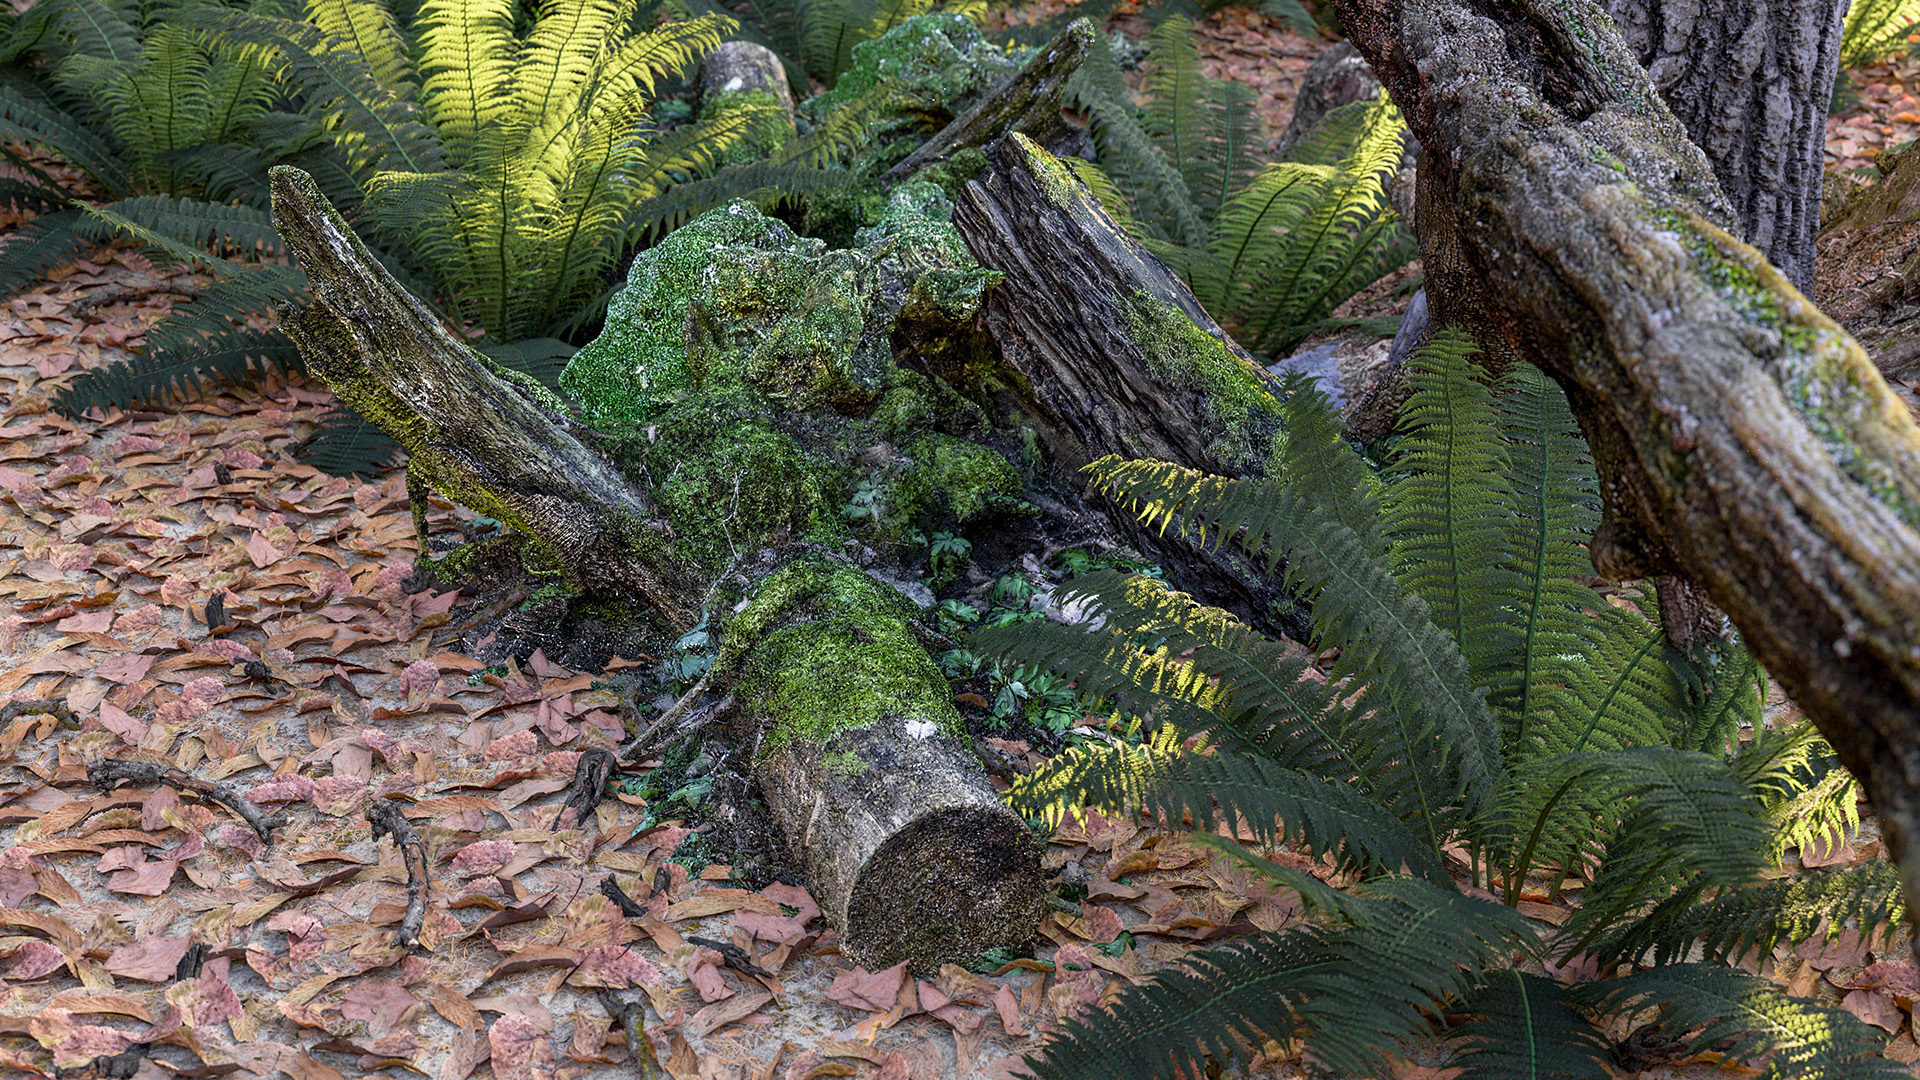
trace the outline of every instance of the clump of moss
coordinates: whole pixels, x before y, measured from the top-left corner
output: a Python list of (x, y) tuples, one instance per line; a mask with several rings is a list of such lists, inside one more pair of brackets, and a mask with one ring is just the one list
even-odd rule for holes
[(779, 152), (794, 133), (791, 121), (775, 95), (767, 90), (710, 91), (702, 101), (699, 116), (702, 123), (742, 113), (750, 114), (748, 129), (742, 138), (728, 146), (720, 160), (723, 165), (763, 160)]
[(963, 526), (993, 512), (1031, 513), (1033, 508), (1020, 498), (1023, 486), (1020, 475), (1002, 454), (990, 448), (939, 433), (928, 433), (915, 440), (907, 450), (914, 464), (895, 485), (897, 504), (927, 524), (937, 524), (948, 519)]
[(1165, 300), (1141, 292), (1116, 299), (1134, 336), (1148, 351), (1148, 367), (1154, 376), (1172, 386), (1197, 393), (1217, 433), (1207, 452), (1225, 464), (1243, 468), (1259, 460), (1259, 449), (1278, 426), (1275, 401), (1258, 370), (1228, 350), (1224, 344), (1201, 329), (1191, 318)]
[(942, 12), (908, 18), (880, 37), (857, 45), (852, 49), (852, 64), (831, 90), (800, 105), (801, 116), (814, 122), (861, 96), (883, 81), (889, 83), (896, 95), (897, 106), (878, 128), (883, 139), (911, 126), (937, 126), (964, 111), (1018, 69), (1018, 61), (986, 41), (972, 21), (959, 13)]
[(919, 609), (906, 597), (854, 567), (810, 558), (789, 564), (764, 581), (755, 598), (728, 623), (720, 662), (725, 666), (748, 656), (734, 695), (755, 702), (772, 723), (760, 750), (764, 754), (799, 739), (819, 746), (844, 731), (866, 728), (890, 714), (933, 725), (944, 734), (960, 735), (965, 729), (951, 701), (951, 688), (909, 628)]

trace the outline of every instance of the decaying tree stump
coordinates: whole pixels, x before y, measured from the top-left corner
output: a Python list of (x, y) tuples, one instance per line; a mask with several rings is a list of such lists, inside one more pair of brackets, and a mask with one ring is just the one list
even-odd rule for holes
[[(1273, 396), (1280, 384), (1206, 314), (1185, 284), (1113, 222), (1087, 188), (1035, 142), (1015, 135), (1000, 143), (988, 171), (969, 184), (955, 205), (953, 224), (981, 264), (1005, 274), (1005, 284), (988, 295), (984, 318), (1006, 364), (1027, 384), (1011, 390), (1019, 408), (1032, 417), (1055, 462), (1069, 471), (1108, 454), (1165, 460), (1224, 475), (1251, 475), (1261, 470), (1278, 423)], [(1307, 626), (1274, 581), (1226, 546), (1206, 552), (1140, 524), (1136, 516), (1109, 503), (1107, 517), (1114, 530), (1163, 566), (1173, 582), (1251, 620), (1303, 637)]]
[[(311, 279), (314, 303), (286, 320), (312, 371), (408, 449), (410, 490), (422, 502), (428, 487), (512, 526), (583, 595), (640, 609), (682, 628), (704, 604), (739, 604), (719, 632), (721, 653), (705, 680), (707, 716), (750, 764), (796, 863), (840, 933), (848, 959), (876, 968), (906, 960), (923, 973), (1027, 940), (1043, 912), (1046, 887), (1026, 822), (1002, 805), (969, 747), (948, 686), (922, 644), (916, 605), (842, 555), (792, 533), (818, 518), (819, 492), (779, 475), (773, 489), (743, 494), (742, 483), (767, 463), (818, 464), (765, 408), (769, 386), (793, 400), (828, 387), (832, 401), (801, 425), (858, 435), (878, 397), (908, 412), (912, 402), (878, 393), (890, 364), (885, 330), (904, 309), (933, 324), (943, 309), (962, 319), (988, 277), (945, 256), (938, 230), (905, 208), (893, 219), (885, 251), (907, 250), (907, 263), (819, 249), (740, 202), (688, 225), (708, 248), (734, 237), (728, 268), (745, 269), (754, 313), (797, 299), (813, 305), (758, 329), (731, 321), (724, 290), (709, 284), (673, 326), (697, 383), (683, 388), (686, 412), (664, 407), (614, 451), (641, 459), (657, 440), (688, 429), (722, 444), (675, 446), (679, 464), (732, 491), (732, 506), (686, 478), (638, 482), (581, 438), (593, 437), (550, 392), (507, 376), (456, 340), (374, 260), (304, 172), (283, 167), (273, 170), (274, 223)], [(941, 489), (925, 496), (951, 516), (961, 473), (987, 474), (973, 512), (990, 512), (996, 479), (1012, 467), (984, 448), (929, 431), (885, 463), (895, 491)], [(845, 311), (857, 313), (830, 341), (877, 341), (873, 370), (818, 352), (820, 341), (793, 335)], [(637, 363), (617, 339), (599, 350), (616, 371)], [(744, 380), (718, 376), (745, 356)], [(685, 260), (657, 272), (690, 273)]]
[[(1436, 320), (1468, 323), (1495, 352), (1535, 362), (1565, 388), (1601, 471), (1607, 512), (1593, 545), (1595, 565), (1610, 576), (1685, 575), (1734, 620), (1752, 652), (1806, 711), (1869, 793), (1905, 882), (1910, 911), (1920, 911), (1920, 430), (1856, 343), (1735, 234), (1741, 224), (1705, 159), (1667, 108), (1604, 11), (1584, 0), (1336, 0), (1340, 18), (1421, 139), (1419, 231)], [(1442, 253), (1451, 273), (1435, 273)]]

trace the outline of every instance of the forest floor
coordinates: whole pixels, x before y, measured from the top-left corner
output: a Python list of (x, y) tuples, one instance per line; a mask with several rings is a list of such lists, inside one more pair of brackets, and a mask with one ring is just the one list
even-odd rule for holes
[[(421, 1075), (441, 1079), (634, 1076), (600, 990), (651, 1006), (650, 1037), (674, 1080), (804, 1080), (818, 1075), (923, 1080), (1007, 1077), (1062, 1019), (1212, 941), (1293, 922), (1299, 906), (1153, 823), (1094, 815), (1054, 832), (1048, 864), (1079, 863), (1093, 882), (1077, 913), (1049, 913), (1033, 956), (986, 975), (950, 967), (932, 979), (849, 968), (802, 889), (735, 889), (723, 864), (693, 877), (667, 859), (687, 832), (629, 795), (606, 800), (581, 824), (559, 811), (581, 751), (622, 738), (614, 694), (538, 655), (500, 675), (451, 649), (461, 597), (405, 592), (416, 544), (401, 473), (346, 481), (295, 463), (290, 449), (333, 403), (324, 387), (279, 376), (177, 407), (69, 420), (47, 411), (48, 396), (81, 372), (137, 353), (146, 330), (202, 280), (110, 248), (0, 309), (0, 702), (0, 974), (0, 1067), (19, 1075), (105, 1075), (110, 1054), (134, 1077)], [(1920, 1060), (1908, 1015), (1920, 986), (1903, 948), (1882, 957), (1849, 930), (1828, 946), (1765, 958), (1761, 971), (1800, 993), (1819, 993), (1888, 1031), (1890, 1058)], [(1315, 44), (1277, 32), (1260, 16), (1235, 9), (1202, 22), (1203, 47), (1217, 73), (1254, 82), (1277, 132)], [(1832, 128), (1834, 163), (1867, 162), (1889, 138), (1920, 126), (1905, 69), (1891, 67)], [(165, 762), (204, 785), (222, 785), (285, 819), (263, 838), (225, 809), (161, 785), (95, 789), (83, 763), (106, 754)], [(407, 867), (391, 842), (371, 839), (363, 811), (393, 796), (424, 838), (432, 879), (420, 949), (393, 945), (406, 900)], [(1301, 1075), (1294, 1048), (1268, 1044), (1251, 1071), (1266, 1078)], [(1453, 1072), (1415, 1049), (1389, 1073), (1397, 1080), (1442, 1080)], [(1880, 857), (1871, 829), (1806, 865)], [(1702, 1062), (1647, 1062), (1642, 1077), (1746, 1071)], [(599, 890), (608, 874), (649, 913), (629, 920)], [(1570, 908), (1541, 896), (1521, 906), (1547, 932)], [(765, 975), (744, 974), (695, 937), (739, 947)], [(436, 503), (433, 529), (452, 537), (470, 513)], [(1331, 878), (1326, 867), (1280, 851), (1269, 855)], [(57, 702), (76, 725), (23, 704)]]

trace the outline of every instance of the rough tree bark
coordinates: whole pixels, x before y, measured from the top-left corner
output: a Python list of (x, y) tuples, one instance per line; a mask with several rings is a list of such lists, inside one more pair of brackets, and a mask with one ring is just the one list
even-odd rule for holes
[(1565, 388), (1602, 473), (1607, 512), (1593, 546), (1596, 566), (1610, 576), (1683, 575), (1702, 587), (1739, 627), (1748, 646), (1814, 721), (1871, 796), (1911, 901), (1920, 900), (1920, 430), (1854, 341), (1733, 232), (1741, 226), (1701, 152), (1691, 144), (1603, 10), (1581, 0), (1337, 0), (1342, 22), (1397, 101), (1425, 149), (1420, 168), (1423, 257), (1430, 223), (1444, 223), (1456, 274), (1428, 278), (1437, 310), (1474, 311), (1488, 342), (1541, 366)]
[[(1227, 476), (1257, 473), (1278, 420), (1262, 405), (1279, 383), (1205, 313), (1185, 284), (1113, 222), (1093, 197), (1032, 141), (1016, 136), (1001, 142), (987, 171), (969, 183), (954, 207), (953, 224), (981, 264), (1005, 274), (1004, 285), (988, 295), (984, 318), (1006, 364), (1026, 381), (1012, 391), (1022, 412), (1033, 417), (1055, 463), (1069, 471), (1109, 454), (1165, 460)], [(1109, 504), (1106, 518), (1115, 531), (1163, 566), (1174, 583), (1256, 622), (1304, 639), (1309, 629), (1278, 586), (1226, 546), (1206, 552), (1141, 524), (1136, 515)]]
[(1848, 0), (1610, 0), (1607, 5), (1628, 47), (1646, 69), (1651, 82), (1708, 160), (1734, 209), (1739, 232), (1801, 291), (1811, 289), (1820, 212), (1827, 105), (1839, 67), (1841, 29)]
[[(913, 603), (846, 560), (791, 544), (763, 550), (748, 580), (748, 599), (723, 631), (722, 652), (701, 687), (715, 690), (700, 714), (740, 744), (791, 850), (854, 962), (882, 968), (906, 959), (923, 974), (1029, 938), (1044, 908), (1045, 883), (1026, 822), (1004, 807), (959, 733), (949, 688), (919, 640)], [(428, 487), (515, 527), (579, 588), (593, 595), (640, 606), (683, 628), (711, 595), (712, 580), (677, 562), (665, 539), (669, 523), (636, 484), (573, 434), (580, 429), (538, 385), (513, 380), (458, 342), (378, 264), (304, 172), (280, 166), (272, 174), (275, 226), (308, 274), (315, 302), (284, 322), (313, 372), (406, 447), (417, 516)]]

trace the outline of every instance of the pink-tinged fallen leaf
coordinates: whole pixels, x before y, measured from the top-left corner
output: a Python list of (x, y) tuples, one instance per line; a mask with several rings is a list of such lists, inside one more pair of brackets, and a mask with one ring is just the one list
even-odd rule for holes
[(451, 863), (451, 869), (458, 874), (471, 875), (498, 869), (511, 860), (516, 852), (515, 843), (505, 840), (483, 840), (466, 845), (457, 852)]
[(114, 634), (133, 634), (157, 629), (163, 621), (164, 613), (158, 605), (146, 604), (118, 615), (111, 629)]
[(110, 701), (101, 703), (98, 716), (101, 726), (115, 734), (128, 746), (138, 746), (148, 731), (148, 724), (133, 717)]
[(781, 1075), (781, 1080), (808, 1080), (818, 1075), (830, 1075), (814, 1071), (824, 1066), (823, 1058), (817, 1050), (808, 1049), (788, 1063)]
[(405, 1023), (421, 1010), (422, 1004), (418, 998), (397, 982), (381, 979), (361, 979), (352, 986), (342, 1000), (342, 1016), (350, 1020), (366, 1021), (368, 1034), (377, 1039)]
[(134, 1041), (130, 1034), (101, 1025), (75, 1025), (54, 1049), (54, 1063), (61, 1068), (77, 1068), (89, 1064), (98, 1057), (116, 1055), (127, 1049)]
[(400, 688), (410, 708), (417, 706), (438, 690), (441, 678), (438, 666), (431, 660), (422, 659), (410, 663), (401, 674)]
[(390, 768), (399, 768), (404, 766), (407, 753), (394, 737), (379, 729), (370, 727), (360, 729), (360, 738), (370, 748), (379, 754)]
[(267, 539), (264, 533), (256, 531), (252, 535), (247, 545), (247, 553), (256, 568), (263, 569), (280, 561), (287, 555)]
[(1809, 869), (1822, 868), (1849, 863), (1854, 860), (1855, 852), (1841, 833), (1835, 832), (1801, 848), (1799, 853), (1802, 866)]
[(1890, 994), (1880, 990), (1855, 990), (1847, 993), (1841, 1002), (1841, 1007), (1865, 1022), (1891, 1033), (1898, 1033), (1905, 1020), (1905, 1014), (1893, 1000)]
[(1055, 953), (1055, 981), (1048, 991), (1048, 1002), (1056, 1018), (1061, 1021), (1082, 1017), (1098, 1003), (1106, 986), (1106, 978), (1093, 964), (1090, 952), (1081, 945), (1062, 945)]
[(849, 1008), (878, 1012), (893, 1008), (898, 1001), (907, 976), (907, 961), (878, 972), (869, 972), (860, 967), (840, 974), (829, 987), (827, 995), (830, 1000)]
[(244, 469), (260, 469), (265, 463), (263, 458), (257, 453), (236, 447), (226, 450), (222, 455), (220, 461), (231, 468)]
[(290, 961), (297, 963), (310, 959), (324, 951), (326, 944), (324, 926), (318, 918), (308, 912), (283, 909), (274, 913), (266, 922), (266, 929), (286, 934), (288, 938)]
[(141, 829), (151, 832), (156, 832), (168, 827), (167, 813), (178, 809), (181, 804), (177, 791), (171, 787), (163, 785), (157, 788), (146, 798), (141, 808)]
[(344, 814), (354, 810), (368, 789), (365, 781), (349, 776), (337, 775), (314, 780), (311, 801), (315, 807), (325, 813), (334, 814)]
[(487, 761), (492, 762), (515, 760), (533, 756), (538, 750), (538, 737), (528, 729), (493, 741), (487, 748), (485, 756)]
[(1081, 905), (1082, 917), (1075, 932), (1090, 942), (1097, 944), (1107, 944), (1117, 939), (1124, 927), (1119, 917), (1112, 909), (1083, 901)]
[[(131, 685), (146, 677), (156, 658), (149, 655), (134, 653), (124, 653), (106, 658), (95, 665), (93, 673), (101, 678), (122, 685)], [(124, 616), (114, 623), (114, 629), (121, 630), (126, 620)], [(157, 614), (158, 608), (150, 608)]]
[(963, 1006), (958, 1004), (939, 988), (925, 982), (918, 982), (918, 998), (920, 1007), (946, 1023), (961, 1035), (970, 1035), (984, 1025), (984, 1019)]
[(141, 860), (126, 868), (115, 871), (107, 880), (107, 887), (117, 892), (145, 896), (158, 896), (167, 891), (178, 869), (179, 860), (170, 858), (147, 860), (142, 849), (136, 847), (123, 849), (133, 853), (132, 858)]
[(510, 1013), (500, 1017), (488, 1029), (494, 1075), (501, 1080), (517, 1080), (534, 1077), (536, 1069), (553, 1065), (553, 1050), (548, 1037), (522, 1015)]
[(688, 1022), (688, 1028), (698, 1035), (705, 1036), (727, 1024), (743, 1019), (773, 1000), (773, 995), (765, 991), (754, 991), (737, 995), (731, 999), (707, 1006), (694, 1014)]
[(180, 961), (190, 947), (191, 939), (186, 936), (149, 938), (116, 948), (105, 962), (105, 969), (115, 976), (149, 982), (172, 982)]
[(218, 959), (207, 963), (199, 976), (176, 984), (168, 989), (165, 996), (167, 1001), (180, 1011), (182, 1023), (191, 1028), (227, 1022), (243, 1013), (242, 1003), (228, 980), (230, 960)]
[(14, 947), (0, 950), (0, 979), (15, 983), (37, 980), (65, 966), (65, 957), (58, 948), (48, 943), (36, 940), (28, 940)]
[(657, 985), (663, 977), (659, 969), (642, 955), (623, 945), (611, 945), (589, 949), (583, 954), (578, 968), (568, 980), (569, 984), (590, 988), (599, 987), (622, 989), (640, 985)]
[(720, 966), (725, 958), (717, 951), (703, 947), (698, 949), (686, 964), (685, 973), (700, 995), (703, 1001), (710, 1002), (718, 1001), (730, 996), (735, 992), (720, 975)]
[(1010, 986), (1002, 985), (994, 992), (993, 1003), (1004, 1030), (1008, 1036), (1016, 1038), (1024, 1037), (1026, 1033), (1019, 1014), (1017, 998)]
[(1912, 961), (1881, 961), (1862, 970), (1850, 984), (1849, 989), (1880, 989), (1896, 995), (1912, 997), (1920, 994), (1920, 974)]
[(308, 800), (313, 796), (315, 782), (311, 778), (296, 774), (287, 774), (257, 785), (245, 793), (246, 798), (258, 805)]
[(888, 1052), (882, 1054), (879, 1061), (879, 1068), (871, 1080), (909, 1080), (909, 1063), (906, 1057), (898, 1052)]
[(0, 907), (9, 908), (17, 908), (38, 891), (38, 885), (32, 872), (24, 868), (0, 868)]
[(114, 613), (110, 610), (101, 610), (74, 615), (58, 621), (54, 628), (61, 633), (105, 633), (113, 623)]

